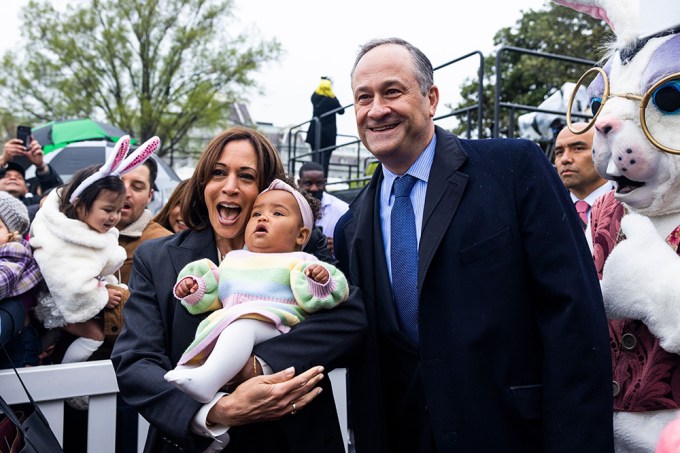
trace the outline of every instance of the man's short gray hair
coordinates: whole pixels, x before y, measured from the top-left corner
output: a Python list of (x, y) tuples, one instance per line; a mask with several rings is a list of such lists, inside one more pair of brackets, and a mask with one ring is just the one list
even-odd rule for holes
[(423, 95), (427, 95), (428, 90), (434, 85), (433, 72), (432, 64), (425, 54), (417, 48), (408, 42), (400, 38), (384, 38), (382, 39), (375, 39), (368, 42), (361, 46), (351, 71), (351, 77), (353, 77), (356, 67), (363, 56), (371, 50), (382, 45), (391, 44), (398, 45), (406, 48), (411, 55), (416, 69), (415, 75)]

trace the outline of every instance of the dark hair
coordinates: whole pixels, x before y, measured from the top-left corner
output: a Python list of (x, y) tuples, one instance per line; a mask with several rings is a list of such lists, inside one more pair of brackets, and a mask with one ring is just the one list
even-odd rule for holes
[(154, 216), (152, 220), (158, 223), (170, 231), (173, 231), (169, 220), (171, 211), (181, 203), (181, 199), (188, 184), (189, 180), (183, 180), (176, 186), (168, 200), (159, 212)]
[(303, 177), (303, 173), (307, 171), (320, 171), (324, 174), (324, 178), (326, 176), (324, 170), (323, 166), (317, 162), (309, 161), (310, 162), (306, 162), (300, 167), (299, 172), (299, 178), (302, 179)]
[(150, 177), (150, 188), (153, 189), (157, 178), (158, 172), (158, 165), (153, 156), (151, 156), (145, 160), (143, 164), (145, 166), (148, 168)]
[(93, 165), (80, 170), (74, 174), (71, 180), (66, 184), (62, 186), (60, 193), (59, 210), (67, 217), (73, 219), (78, 219), (77, 212), (77, 206), (84, 206), (85, 212), (89, 212), (92, 206), (102, 191), (110, 191), (123, 196), (126, 192), (125, 186), (119, 176), (107, 176), (96, 181), (83, 190), (83, 191), (76, 199), (74, 203), (69, 202), (71, 195), (80, 184), (87, 178), (96, 172), (102, 166), (98, 165)]
[(297, 186), (293, 178), (287, 175), (277, 178), (290, 185), (294, 189), (301, 193), (310, 206), (312, 211), (313, 219), (315, 222), (321, 218), (321, 202), (306, 191), (302, 188)]
[(264, 135), (254, 130), (243, 127), (234, 127), (220, 133), (210, 141), (203, 151), (195, 169), (182, 196), (181, 205), (182, 217), (188, 228), (194, 230), (202, 230), (211, 226), (204, 197), (204, 189), (211, 179), (214, 168), (219, 159), (224, 148), (229, 142), (245, 140), (251, 143), (255, 150), (257, 158), (257, 172), (259, 191), (264, 190), (275, 178), (282, 178), (285, 174), (283, 165), (276, 149)]
[(407, 49), (411, 55), (415, 66), (415, 76), (421, 89), (421, 93), (425, 96), (430, 88), (434, 85), (433, 68), (431, 62), (423, 52), (408, 42), (400, 38), (385, 38), (383, 39), (375, 39), (368, 42), (361, 46), (356, 58), (350, 74), (353, 77), (356, 67), (363, 56), (371, 50), (382, 45), (392, 44), (401, 46)]

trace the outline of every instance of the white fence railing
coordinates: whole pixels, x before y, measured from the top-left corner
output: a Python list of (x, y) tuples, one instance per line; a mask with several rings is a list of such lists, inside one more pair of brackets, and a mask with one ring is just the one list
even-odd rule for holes
[[(71, 397), (89, 395), (88, 427), (87, 438), (87, 451), (98, 453), (115, 453), (116, 399), (118, 387), (114, 370), (110, 360), (22, 368), (18, 370), (26, 386), (48, 420), (53, 431), (62, 445), (64, 433), (64, 400)], [(329, 374), (331, 381), (346, 450), (348, 442), (345, 369), (336, 369)], [(9, 405), (29, 402), (28, 398), (14, 372), (14, 370), (0, 370), (0, 393)], [(142, 451), (149, 423), (140, 415), (138, 434), (138, 452)]]

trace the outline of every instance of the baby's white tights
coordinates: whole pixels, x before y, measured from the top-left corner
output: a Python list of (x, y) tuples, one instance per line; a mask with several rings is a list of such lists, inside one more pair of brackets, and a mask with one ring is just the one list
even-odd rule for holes
[(219, 336), (213, 350), (202, 366), (179, 365), (174, 369), (165, 374), (164, 378), (196, 400), (205, 403), (209, 402), (222, 387), (241, 371), (249, 359), (254, 346), (262, 342), (281, 334), (272, 323), (251, 319), (238, 319), (224, 329)]

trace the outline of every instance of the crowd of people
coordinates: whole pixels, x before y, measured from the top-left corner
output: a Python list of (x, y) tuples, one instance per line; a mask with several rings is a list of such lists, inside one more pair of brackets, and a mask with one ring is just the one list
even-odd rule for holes
[[(357, 452), (537, 451), (606, 453), (615, 447), (611, 344), (605, 305), (587, 236), (594, 200), (613, 187), (596, 173), (591, 155), (593, 134), (574, 133), (575, 125), (557, 135), (555, 168), (535, 143), (511, 139), (463, 140), (433, 123), (440, 97), (429, 58), (418, 48), (399, 38), (372, 40), (361, 47), (350, 73), (358, 135), (380, 165), (370, 181), (349, 206), (325, 192), (327, 162), (307, 162), (299, 170), (297, 185), (285, 171), (277, 150), (262, 133), (238, 126), (217, 134), (205, 147), (191, 177), (182, 183), (155, 218), (149, 210), (156, 170), (149, 156), (158, 144), (141, 145), (147, 160), (125, 156), (125, 143), (120, 144), (121, 160), (82, 170), (68, 185), (58, 185), (55, 171), (43, 163), (38, 143), (27, 149), (10, 140), (0, 161), (6, 168), (0, 186), (0, 266), (4, 266), (2, 337), (12, 360), (20, 366), (110, 358), (114, 364), (122, 399), (118, 422), (127, 427), (138, 412), (151, 423), (144, 451), (345, 452), (327, 371), (347, 367), (353, 445)], [(29, 154), (39, 176), (35, 199), (43, 203), (30, 226), (22, 173), (12, 167), (11, 155)], [(74, 258), (93, 260), (83, 281), (54, 272)], [(7, 301), (13, 301), (13, 323), (7, 335), (3, 315)], [(329, 97), (330, 85), (324, 78), (317, 94)], [(133, 160), (137, 165), (117, 172), (110, 170)], [(74, 407), (86, 407), (86, 401), (70, 401)]]

